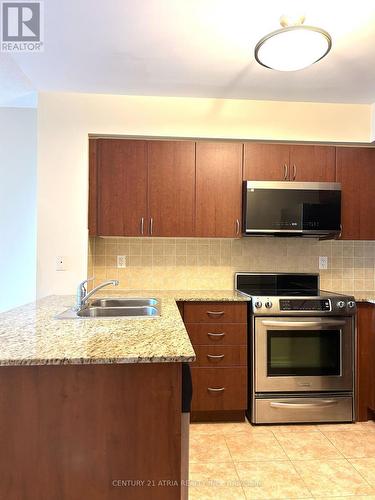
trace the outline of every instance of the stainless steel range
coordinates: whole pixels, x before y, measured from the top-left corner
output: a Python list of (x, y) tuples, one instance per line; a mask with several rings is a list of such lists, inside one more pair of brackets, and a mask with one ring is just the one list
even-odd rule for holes
[(249, 381), (249, 416), (253, 423), (341, 422), (354, 420), (354, 353), (356, 304), (354, 298), (319, 290), (319, 274), (294, 274), (238, 273), (235, 276), (235, 287), (239, 292), (251, 296), (249, 373), (252, 377)]

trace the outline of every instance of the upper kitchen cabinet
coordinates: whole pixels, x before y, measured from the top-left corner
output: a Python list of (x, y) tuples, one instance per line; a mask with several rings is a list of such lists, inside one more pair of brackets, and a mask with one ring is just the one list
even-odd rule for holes
[(203, 142), (196, 142), (196, 236), (203, 237), (239, 237), (241, 233), (242, 153), (242, 144), (227, 142)]
[(195, 143), (191, 141), (151, 141), (120, 139), (91, 139), (89, 151), (90, 163), (89, 222), (89, 235), (108, 236), (194, 236), (195, 188)]
[(299, 145), (291, 145), (290, 148), (289, 175), (289, 180), (304, 182), (335, 182), (335, 146), (321, 146)]
[(328, 146), (293, 145), (277, 144), (255, 143), (246, 143), (244, 146), (244, 180), (254, 180), (275, 181), (279, 180), (290, 181), (313, 182), (335, 182), (335, 147)]
[(195, 187), (195, 143), (190, 141), (149, 141), (148, 146), (148, 171), (149, 179), (148, 183), (149, 203), (149, 235), (154, 236), (174, 237), (187, 236), (194, 236)]
[[(97, 228), (96, 235), (103, 236), (139, 236), (145, 233), (147, 220), (147, 142), (139, 140), (104, 139), (97, 139), (96, 144), (96, 179), (90, 178), (90, 189), (93, 189), (93, 183), (96, 182), (97, 202)], [(93, 175), (95, 168), (91, 166), (89, 174)], [(89, 222), (93, 221), (91, 216)]]
[(289, 156), (289, 145), (257, 143), (244, 143), (244, 159), (243, 180), (264, 181), (269, 181), (288, 180)]
[(336, 153), (336, 180), (342, 184), (342, 238), (350, 240), (375, 240), (375, 226), (374, 222), (375, 212), (375, 148), (342, 147), (338, 147)]

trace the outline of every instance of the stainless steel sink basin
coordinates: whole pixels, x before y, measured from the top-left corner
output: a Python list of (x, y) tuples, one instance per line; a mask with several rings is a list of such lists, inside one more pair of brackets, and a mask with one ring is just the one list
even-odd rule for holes
[(143, 317), (158, 316), (159, 312), (157, 308), (152, 306), (124, 307), (103, 307), (91, 306), (81, 310), (77, 312), (77, 316), (81, 318), (90, 318), (123, 317)]
[(155, 306), (158, 304), (158, 300), (154, 298), (103, 298), (101, 299), (97, 299), (91, 302), (90, 306), (99, 307), (109, 308), (126, 307), (134, 307), (151, 306)]
[(81, 309), (77, 311), (73, 308), (65, 311), (57, 315), (55, 319), (60, 319), (64, 320), (71, 319), (81, 319), (130, 318), (151, 318), (160, 316), (160, 300), (153, 298), (103, 298), (101, 299), (96, 299)]

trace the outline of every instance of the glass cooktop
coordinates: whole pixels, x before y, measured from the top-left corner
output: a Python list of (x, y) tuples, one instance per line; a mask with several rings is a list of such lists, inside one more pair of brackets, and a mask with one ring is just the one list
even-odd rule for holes
[(254, 296), (317, 296), (328, 295), (330, 294), (319, 289), (319, 274), (296, 274), (292, 273), (288, 274), (250, 273), (238, 273), (236, 276), (236, 288), (243, 293)]

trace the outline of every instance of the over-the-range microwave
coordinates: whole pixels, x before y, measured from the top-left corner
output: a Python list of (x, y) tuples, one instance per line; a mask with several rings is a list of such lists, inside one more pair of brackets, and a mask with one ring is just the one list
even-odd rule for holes
[(274, 181), (244, 181), (243, 216), (243, 232), (245, 236), (259, 235), (268, 236), (295, 236), (314, 237), (327, 239), (339, 237), (341, 230), (341, 183), (330, 183)]

